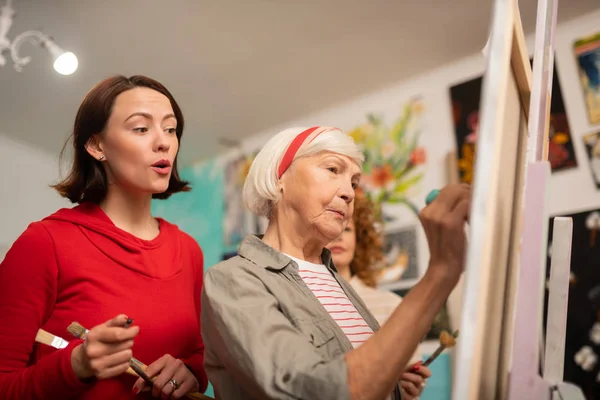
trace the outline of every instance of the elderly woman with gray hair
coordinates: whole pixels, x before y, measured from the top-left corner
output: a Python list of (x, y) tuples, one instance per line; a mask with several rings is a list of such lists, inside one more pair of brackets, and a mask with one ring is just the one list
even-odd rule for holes
[[(202, 297), (202, 331), (205, 343), (205, 368), (218, 398), (227, 400), (264, 399), (404, 399), (419, 395), (429, 371), (422, 367), (419, 375), (410, 373), (414, 366), (407, 365), (417, 346), (458, 281), (463, 269), (466, 240), (463, 227), (470, 207), (470, 188), (465, 185), (450, 185), (442, 189), (436, 200), (422, 210), (420, 217), (430, 247), (430, 259), (427, 271), (381, 328), (349, 284), (338, 275), (326, 246), (341, 234), (352, 217), (355, 189), (359, 183), (363, 156), (350, 136), (335, 128), (315, 127), (308, 129), (287, 129), (274, 136), (255, 157), (244, 187), (244, 198), (247, 205), (256, 215), (268, 217), (269, 223), (264, 236), (249, 235), (243, 241), (236, 256), (209, 268), (206, 273)], [(413, 390), (402, 390), (399, 381), (413, 382)]]

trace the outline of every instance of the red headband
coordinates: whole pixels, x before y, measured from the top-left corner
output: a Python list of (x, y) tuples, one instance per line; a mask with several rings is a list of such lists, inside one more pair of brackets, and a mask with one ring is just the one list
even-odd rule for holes
[(278, 169), (278, 179), (280, 179), (283, 174), (289, 167), (294, 159), (295, 155), (306, 139), (316, 130), (321, 128), (317, 126), (308, 129), (302, 132), (296, 136), (287, 149), (282, 159)]

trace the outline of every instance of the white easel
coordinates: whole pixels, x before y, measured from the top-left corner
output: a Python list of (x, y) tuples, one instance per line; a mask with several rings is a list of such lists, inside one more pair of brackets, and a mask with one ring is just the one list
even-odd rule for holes
[[(558, 0), (538, 0), (538, 8), (533, 73), (529, 64), (518, 7), (517, 0), (495, 0), (490, 38), (487, 47), (489, 54), (483, 85), (472, 204), (461, 323), (461, 338), (456, 349), (457, 367), (453, 387), (453, 400), (584, 400), (583, 392), (574, 385), (562, 382), (572, 228), (571, 218), (555, 218), (549, 297), (546, 347), (540, 351), (544, 286), (546, 272), (547, 218), (545, 202), (551, 169), (547, 160), (550, 99), (553, 72), (554, 38)], [(543, 377), (538, 372), (541, 355), (545, 355)]]

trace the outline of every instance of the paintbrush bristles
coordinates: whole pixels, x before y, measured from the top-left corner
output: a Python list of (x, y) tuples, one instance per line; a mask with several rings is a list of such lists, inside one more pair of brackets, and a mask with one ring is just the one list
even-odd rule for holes
[(84, 338), (87, 333), (87, 329), (82, 326), (82, 325), (75, 321), (74, 321), (67, 327), (67, 331), (72, 335), (80, 339), (84, 339)]
[(449, 335), (451, 334), (446, 331), (443, 331), (440, 335), (440, 344), (446, 348), (451, 348), (455, 346), (456, 342), (455, 337), (458, 336), (458, 331), (455, 331), (453, 335)]
[(35, 341), (46, 345), (51, 346), (52, 342), (54, 338), (54, 335), (42, 329), (39, 329), (36, 335)]

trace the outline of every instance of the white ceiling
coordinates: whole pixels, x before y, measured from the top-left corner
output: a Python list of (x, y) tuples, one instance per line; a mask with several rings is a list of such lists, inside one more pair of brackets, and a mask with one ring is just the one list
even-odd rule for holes
[[(34, 60), (22, 73), (17, 73), (10, 65), (0, 68), (0, 132), (50, 151), (58, 152), (69, 132), (79, 102), (94, 83), (113, 74), (146, 74), (164, 83), (174, 94), (183, 109), (186, 121), (181, 157), (184, 164), (225, 150), (219, 143), (219, 138), (239, 138), (402, 80), (481, 50), (485, 43), (493, 0), (236, 0), (60, 0), (13, 0), (17, 14), (9, 39), (28, 29), (40, 29), (54, 37), (59, 45), (78, 54), (80, 68), (74, 75), (65, 77), (54, 72), (49, 57), (39, 49), (26, 45), (21, 49)], [(560, 0), (558, 21), (564, 21), (598, 8), (598, 0)], [(537, 0), (520, 0), (520, 8), (526, 33), (534, 32)]]

